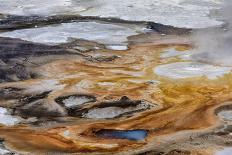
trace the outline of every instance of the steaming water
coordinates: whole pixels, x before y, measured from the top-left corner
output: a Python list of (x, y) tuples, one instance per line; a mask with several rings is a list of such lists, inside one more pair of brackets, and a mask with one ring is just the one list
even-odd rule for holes
[(176, 79), (185, 78), (190, 78), (197, 77), (206, 76), (210, 79), (214, 79), (227, 73), (230, 73), (232, 69), (231, 67), (223, 67), (210, 65), (202, 63), (194, 62), (180, 62), (176, 63), (172, 63), (170, 64), (161, 65), (155, 68), (154, 69), (154, 73), (156, 73), (158, 75), (164, 76), (170, 78)]
[(177, 57), (180, 56), (181, 57), (182, 56), (186, 56), (187, 53), (187, 55), (191, 52), (187, 51), (189, 52), (183, 51), (185, 52), (181, 51), (177, 51), (175, 48), (171, 48), (169, 49), (165, 51), (163, 51), (165, 52), (161, 54), (160, 57), (163, 58)]
[(84, 16), (114, 17), (126, 20), (135, 21), (150, 21), (179, 27), (198, 28), (213, 26), (221, 24), (221, 22), (213, 18), (209, 17), (210, 10), (220, 8), (222, 4), (222, 0), (156, 0), (126, 0), (128, 1), (122, 0), (62, 0), (39, 0), (0, 0), (0, 13), (6, 14), (25, 15), (42, 15), (44, 16), (62, 14), (78, 14)]
[(209, 62), (211, 63), (218, 64), (226, 66), (232, 66), (232, 60), (231, 62), (232, 56), (232, 43), (231, 45), (232, 39), (232, 1), (228, 0), (224, 0), (223, 8), (219, 11), (221, 15), (221, 17), (225, 22), (224, 32), (222, 29), (210, 29), (207, 31), (203, 31), (197, 32), (193, 34), (193, 37), (195, 41), (195, 47), (197, 47), (195, 54), (194, 54), (189, 58), (199, 61)]

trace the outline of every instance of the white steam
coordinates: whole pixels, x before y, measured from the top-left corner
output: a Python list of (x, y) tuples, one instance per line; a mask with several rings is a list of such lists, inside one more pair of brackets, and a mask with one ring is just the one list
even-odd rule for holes
[(222, 65), (227, 66), (232, 66), (232, 1), (228, 0), (225, 0), (224, 3), (223, 7), (220, 11), (220, 15), (222, 19), (225, 23), (222, 27), (218, 28), (212, 28), (205, 30), (201, 30), (193, 33), (193, 38), (195, 42), (196, 49), (196, 53), (192, 55), (192, 59), (205, 62)]

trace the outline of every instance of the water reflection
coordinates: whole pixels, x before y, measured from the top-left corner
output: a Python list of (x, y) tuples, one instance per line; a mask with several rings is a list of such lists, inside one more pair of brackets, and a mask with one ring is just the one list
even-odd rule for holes
[(133, 140), (134, 141), (143, 140), (148, 136), (148, 132), (145, 130), (110, 130), (105, 129), (98, 131), (96, 134), (97, 136), (105, 138), (123, 139)]

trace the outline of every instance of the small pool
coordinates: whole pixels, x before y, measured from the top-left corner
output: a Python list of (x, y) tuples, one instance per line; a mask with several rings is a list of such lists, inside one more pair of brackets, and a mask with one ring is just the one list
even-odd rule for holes
[(222, 150), (215, 153), (217, 154), (214, 155), (231, 155), (232, 153), (232, 148), (226, 148)]
[(217, 115), (222, 119), (225, 121), (232, 121), (232, 110), (227, 109), (229, 110), (224, 110), (218, 113)]
[(148, 135), (148, 131), (146, 130), (117, 130), (107, 129), (103, 129), (97, 132), (96, 133), (97, 136), (105, 138), (120, 139), (126, 139), (135, 141), (144, 140)]

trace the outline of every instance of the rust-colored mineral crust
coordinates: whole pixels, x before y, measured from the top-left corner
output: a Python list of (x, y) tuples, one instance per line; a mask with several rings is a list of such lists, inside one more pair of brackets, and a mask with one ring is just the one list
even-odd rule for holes
[[(13, 109), (12, 115), (19, 117), (20, 123), (13, 125), (1, 125), (0, 130), (0, 137), (4, 139), (6, 148), (23, 154), (72, 153), (93, 153), (106, 154), (113, 153), (138, 154), (152, 150), (172, 154), (178, 153), (187, 154), (211, 154), (213, 147), (222, 140), (215, 136), (216, 130), (223, 122), (216, 117), (215, 109), (222, 106), (232, 99), (232, 87), (231, 74), (225, 74), (213, 79), (209, 79), (205, 76), (196, 76), (189, 78), (174, 79), (156, 74), (154, 70), (157, 66), (179, 62), (185, 62), (178, 56), (187, 54), (194, 48), (186, 37), (176, 39), (172, 36), (166, 36), (158, 41), (147, 43), (134, 43), (127, 51), (96, 50), (85, 53), (88, 57), (76, 56), (61, 57), (38, 66), (33, 66), (33, 70), (40, 76), (35, 79), (0, 84), (1, 102), (1, 107)], [(176, 50), (177, 55), (160, 57), (171, 48)], [(140, 140), (133, 139), (128, 133), (143, 134)], [(206, 141), (200, 136), (209, 135), (213, 133), (210, 138), (215, 141)], [(103, 134), (96, 134), (103, 131), (113, 132)], [(142, 132), (136, 133), (137, 129), (147, 133)], [(114, 57), (108, 61), (103, 61), (103, 60)], [(194, 145), (199, 142), (203, 145)], [(203, 150), (206, 146), (209, 150)]]

